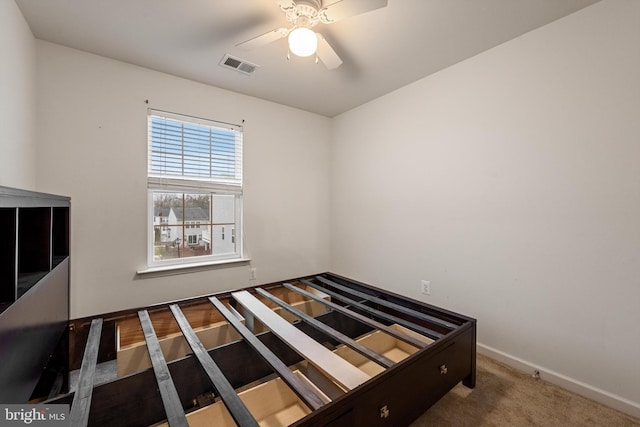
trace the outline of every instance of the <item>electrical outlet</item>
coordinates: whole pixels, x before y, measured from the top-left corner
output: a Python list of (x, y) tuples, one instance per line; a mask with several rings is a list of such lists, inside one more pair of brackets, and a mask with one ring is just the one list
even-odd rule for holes
[(250, 271), (250, 280), (256, 280), (257, 277), (256, 268), (251, 268)]
[(427, 295), (431, 295), (431, 286), (430, 281), (425, 280), (421, 280), (421, 293)]

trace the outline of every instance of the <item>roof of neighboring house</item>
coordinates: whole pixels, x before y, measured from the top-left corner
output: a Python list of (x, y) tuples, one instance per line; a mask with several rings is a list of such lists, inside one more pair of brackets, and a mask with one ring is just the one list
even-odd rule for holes
[(184, 210), (180, 208), (171, 208), (171, 209), (176, 217), (176, 219), (180, 221), (183, 220), (183, 211), (184, 213), (184, 220), (190, 221), (197, 220), (203, 220), (208, 221), (209, 217), (208, 212), (200, 207), (191, 207), (187, 208), (184, 208)]
[(154, 207), (154, 216), (158, 217), (159, 216), (164, 217), (168, 217), (170, 210), (170, 208), (158, 207)]

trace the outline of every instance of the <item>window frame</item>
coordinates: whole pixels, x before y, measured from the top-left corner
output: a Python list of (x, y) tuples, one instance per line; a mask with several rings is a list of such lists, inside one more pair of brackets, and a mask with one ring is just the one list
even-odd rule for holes
[[(242, 179), (243, 147), (244, 143), (242, 126), (224, 123), (213, 120), (194, 117), (151, 109), (147, 110), (147, 183), (148, 205), (147, 220), (147, 268), (137, 273), (142, 273), (168, 269), (185, 268), (233, 262), (249, 261), (244, 256), (243, 238), (236, 239), (234, 252), (219, 254), (213, 254), (214, 219), (213, 210), (209, 212), (210, 220), (204, 225), (210, 227), (211, 239), (211, 254), (164, 259), (160, 260), (155, 258), (155, 229), (164, 227), (172, 228), (168, 221), (155, 224), (155, 217), (154, 194), (161, 193), (204, 194), (211, 198), (211, 204), (215, 195), (226, 195), (234, 197), (234, 217), (233, 228), (239, 236), (243, 236), (243, 186)], [(223, 179), (217, 179), (212, 176), (203, 177), (183, 176), (166, 176), (152, 173), (152, 143), (151, 128), (152, 120), (157, 117), (192, 125), (234, 131), (234, 154), (232, 159), (234, 163), (233, 170), (235, 180)], [(185, 241), (185, 227), (195, 228), (197, 223), (183, 218), (182, 225), (181, 248), (189, 247), (189, 242)], [(188, 159), (183, 153), (181, 159)], [(184, 138), (181, 143), (185, 143)]]

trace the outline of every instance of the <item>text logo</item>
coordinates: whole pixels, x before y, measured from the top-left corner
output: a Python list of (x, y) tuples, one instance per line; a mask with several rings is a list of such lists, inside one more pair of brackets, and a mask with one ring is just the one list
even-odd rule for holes
[(31, 405), (26, 404), (24, 405), (13, 404), (11, 405), (0, 405), (0, 426), (37, 426), (41, 427), (50, 426), (69, 426), (69, 405), (60, 404), (48, 405), (43, 404)]

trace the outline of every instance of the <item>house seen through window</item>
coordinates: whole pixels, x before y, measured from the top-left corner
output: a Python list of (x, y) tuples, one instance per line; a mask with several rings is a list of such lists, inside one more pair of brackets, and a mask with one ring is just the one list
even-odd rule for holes
[[(149, 266), (155, 266), (238, 259), (242, 258), (241, 235), (242, 183), (242, 131), (239, 126), (224, 124), (207, 120), (150, 110), (148, 118), (148, 179), (150, 222), (149, 233)], [(224, 239), (225, 229), (232, 234), (233, 239)]]

